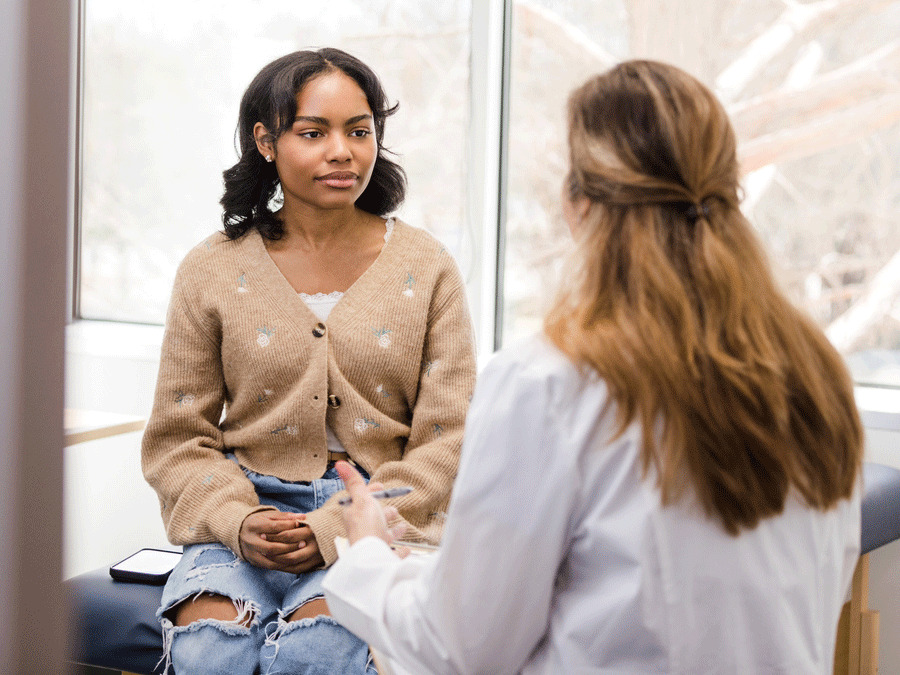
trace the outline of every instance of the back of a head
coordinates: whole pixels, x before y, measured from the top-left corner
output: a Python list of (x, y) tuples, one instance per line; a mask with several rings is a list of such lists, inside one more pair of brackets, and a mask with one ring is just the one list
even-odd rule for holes
[(734, 534), (782, 511), (787, 494), (795, 488), (812, 507), (825, 509), (852, 493), (861, 459), (862, 433), (847, 369), (820, 329), (786, 300), (774, 281), (761, 245), (739, 207), (739, 177), (735, 135), (722, 105), (702, 83), (678, 68), (653, 61), (629, 61), (593, 78), (574, 91), (569, 100), (570, 198), (589, 203), (577, 227), (578, 269), (544, 322), (547, 334), (575, 362), (594, 369), (607, 381), (621, 427), (637, 420), (644, 430), (643, 467), (656, 469), (664, 505), (692, 491), (707, 512)]

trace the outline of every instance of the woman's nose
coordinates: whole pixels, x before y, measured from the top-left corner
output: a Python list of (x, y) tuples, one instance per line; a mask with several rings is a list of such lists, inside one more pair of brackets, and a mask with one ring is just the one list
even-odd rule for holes
[(328, 151), (328, 161), (345, 161), (350, 159), (352, 155), (346, 138), (340, 134), (335, 134), (330, 141)]

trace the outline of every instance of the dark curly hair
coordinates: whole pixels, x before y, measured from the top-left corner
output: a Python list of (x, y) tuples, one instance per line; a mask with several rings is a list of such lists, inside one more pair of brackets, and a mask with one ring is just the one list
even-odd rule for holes
[(382, 143), (385, 120), (398, 109), (398, 103), (391, 107), (379, 79), (370, 68), (354, 56), (333, 47), (324, 49), (299, 51), (280, 57), (263, 68), (255, 77), (242, 97), (236, 134), (240, 157), (236, 164), (223, 172), (224, 193), (220, 202), (224, 209), (223, 220), (225, 234), (232, 240), (239, 237), (255, 226), (266, 239), (279, 239), (283, 234), (283, 223), (269, 208), (269, 203), (276, 193), (279, 181), (274, 163), (266, 162), (257, 149), (253, 128), (259, 121), (272, 133), (274, 141), (291, 128), (297, 109), (296, 95), (311, 78), (336, 69), (352, 78), (364, 92), (373, 114), (378, 152), (371, 178), (366, 188), (354, 204), (359, 208), (375, 215), (384, 216), (396, 209), (405, 200), (406, 178), (403, 168), (386, 157), (387, 152)]

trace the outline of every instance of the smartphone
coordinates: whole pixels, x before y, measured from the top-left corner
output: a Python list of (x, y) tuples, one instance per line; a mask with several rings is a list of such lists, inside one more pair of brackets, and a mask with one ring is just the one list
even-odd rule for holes
[(181, 558), (182, 553), (177, 551), (165, 550), (150, 548), (143, 548), (121, 561), (111, 566), (109, 570), (111, 577), (116, 580), (157, 585), (164, 584), (172, 570)]

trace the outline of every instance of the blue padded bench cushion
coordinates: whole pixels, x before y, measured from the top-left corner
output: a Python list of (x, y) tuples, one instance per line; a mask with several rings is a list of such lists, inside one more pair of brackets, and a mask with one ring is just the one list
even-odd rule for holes
[(861, 553), (864, 554), (900, 538), (900, 469), (873, 463), (865, 463), (863, 468), (864, 494), (862, 501), (862, 522)]
[(155, 669), (163, 654), (161, 629), (155, 615), (161, 603), (162, 586), (123, 582), (112, 580), (106, 567), (71, 578), (65, 582), (72, 610), (73, 660), (79, 663), (151, 675), (162, 673), (163, 664)]

